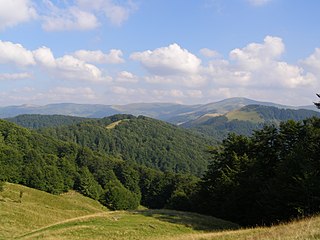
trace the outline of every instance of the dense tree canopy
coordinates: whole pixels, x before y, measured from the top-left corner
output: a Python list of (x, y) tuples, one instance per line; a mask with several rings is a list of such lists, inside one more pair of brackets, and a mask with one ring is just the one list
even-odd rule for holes
[(293, 217), (309, 215), (320, 211), (320, 164), (319, 160), (320, 152), (320, 119), (314, 118), (299, 122), (289, 121), (281, 124), (279, 128), (272, 126), (267, 126), (256, 132), (250, 137), (246, 137), (232, 134), (223, 142), (222, 147), (212, 150), (213, 159), (203, 180), (201, 190), (202, 199), (200, 210), (246, 225), (263, 224), (268, 224), (283, 220), (287, 220)]
[[(78, 145), (74, 143), (58, 140), (15, 125), (6, 121), (0, 120), (0, 188), (3, 181), (18, 183), (55, 194), (74, 189), (87, 196), (100, 201), (105, 205), (113, 209), (134, 209), (141, 203), (147, 207), (162, 208), (170, 203), (172, 196), (176, 195), (177, 190), (183, 192), (179, 179), (188, 178), (183, 175), (177, 175), (173, 173), (166, 173), (130, 162), (103, 152), (92, 151), (89, 147)], [(77, 133), (79, 138), (85, 139), (86, 132), (84, 129), (84, 133), (80, 132)], [(197, 181), (197, 177), (192, 177), (193, 181)], [(185, 180), (185, 185), (190, 181)], [(169, 204), (172, 208), (175, 205)]]
[(214, 140), (207, 138), (164, 122), (141, 116), (137, 117), (130, 115), (114, 115), (114, 116), (97, 120), (87, 121), (73, 125), (53, 128), (41, 129), (40, 132), (47, 135), (62, 140), (76, 143), (89, 148), (94, 151), (119, 156), (126, 161), (143, 165), (164, 171), (190, 173), (201, 176), (206, 169), (209, 155), (205, 152), (208, 146), (216, 143)]

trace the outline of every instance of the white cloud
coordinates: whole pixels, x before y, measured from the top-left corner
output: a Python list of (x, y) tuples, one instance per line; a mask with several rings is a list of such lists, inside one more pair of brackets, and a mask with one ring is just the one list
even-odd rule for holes
[(34, 65), (35, 63), (32, 52), (26, 49), (20, 44), (15, 44), (11, 42), (4, 42), (0, 40), (0, 64), (14, 64), (19, 66), (23, 66)]
[(266, 4), (272, 1), (273, 0), (247, 0), (249, 3), (255, 6), (261, 6)]
[(88, 62), (101, 64), (106, 63), (117, 64), (125, 62), (124, 61), (124, 59), (122, 57), (123, 54), (121, 50), (115, 49), (111, 49), (109, 53), (107, 54), (99, 50), (96, 51), (80, 50), (77, 51), (72, 55), (79, 59)]
[(72, 6), (65, 9), (61, 9), (56, 7), (53, 3), (48, 0), (46, 1), (48, 10), (48, 14), (42, 17), (44, 21), (42, 25), (43, 29), (47, 31), (53, 31), (76, 30), (88, 30), (96, 28), (99, 25), (98, 20), (94, 14), (90, 12), (80, 9), (76, 6)]
[(82, 8), (85, 9), (89, 9), (94, 11), (98, 13), (103, 13), (106, 18), (108, 19), (111, 24), (116, 26), (120, 26), (129, 18), (130, 14), (136, 10), (137, 6), (132, 2), (134, 1), (127, 1), (127, 3), (121, 5), (114, 2), (116, 1), (108, 0), (94, 0), (96, 1), (88, 0), (77, 0), (77, 5)]
[(136, 52), (131, 55), (131, 59), (138, 61), (140, 61), (143, 66), (152, 74), (163, 76), (178, 74), (194, 74), (198, 72), (201, 62), (201, 60), (187, 50), (182, 48), (177, 44), (172, 44), (167, 47), (158, 48), (152, 51)]
[(303, 68), (279, 60), (284, 52), (285, 50), (285, 46), (281, 38), (269, 36), (266, 36), (263, 43), (251, 43), (241, 49), (239, 48), (232, 50), (229, 55), (232, 62), (225, 60), (211, 61), (205, 71), (208, 76), (212, 78), (214, 82), (228, 87), (235, 86), (249, 86), (259, 88), (272, 88), (276, 87), (285, 88), (294, 88), (313, 84), (315, 79), (312, 74), (305, 72)]
[(117, 82), (126, 83), (137, 83), (138, 81), (138, 80), (137, 76), (136, 76), (130, 72), (126, 71), (122, 71), (118, 73), (116, 80)]
[(108, 80), (110, 79), (104, 78), (103, 79), (100, 69), (93, 65), (85, 62), (74, 57), (69, 55), (65, 55), (65, 56), (56, 59), (56, 74), (60, 75), (64, 78), (74, 80), (81, 80), (97, 82), (102, 81)]
[(238, 48), (231, 51), (230, 54), (230, 59), (235, 61), (237, 65), (245, 70), (255, 70), (263, 67), (271, 61), (277, 60), (283, 53), (285, 49), (282, 39), (277, 37), (267, 36), (264, 40), (263, 44), (256, 43), (252, 43), (241, 49)]
[(309, 71), (314, 74), (319, 78), (320, 78), (320, 48), (316, 48), (314, 52), (309, 57), (302, 61), (301, 62), (304, 67)]
[(147, 83), (156, 84), (164, 84), (177, 85), (185, 87), (189, 87), (204, 86), (204, 85), (207, 81), (206, 77), (200, 73), (198, 74), (192, 74), (188, 75), (184, 74), (179, 74), (167, 76), (164, 76), (152, 75), (144, 77), (144, 79)]
[(268, 73), (270, 74), (270, 78), (273, 79), (274, 86), (277, 86), (282, 85), (282, 87), (286, 87), (291, 88), (301, 87), (305, 86), (312, 85), (316, 80), (313, 74), (307, 73), (305, 74), (303, 69), (302, 68), (297, 66), (291, 65), (285, 62), (277, 62), (275, 67), (271, 69), (272, 70)]
[(251, 80), (252, 74), (251, 72), (242, 70), (242, 68), (238, 68), (229, 63), (227, 60), (214, 60), (216, 61), (211, 61), (206, 68), (203, 68), (202, 73), (211, 83), (216, 85), (220, 87), (222, 86), (225, 87), (232, 87), (230, 86), (236, 87), (249, 85)]
[(18, 24), (29, 21), (36, 18), (37, 17), (37, 13), (30, 0), (0, 0), (0, 30), (2, 30), (9, 27), (12, 27)]
[(33, 52), (34, 57), (37, 62), (41, 65), (47, 67), (52, 68), (56, 67), (56, 61), (51, 50), (49, 48), (45, 47), (42, 47), (34, 51)]
[(42, 47), (32, 52), (37, 63), (41, 66), (48, 72), (56, 76), (61, 77), (64, 79), (75, 80), (79, 80), (97, 82), (106, 82), (111, 81), (111, 77), (104, 76), (99, 68), (92, 64), (86, 63), (86, 62), (75, 57), (70, 55), (65, 55), (59, 58), (55, 58), (52, 52), (48, 47)]
[(129, 96), (134, 96), (133, 100), (137, 96), (145, 96), (147, 95), (147, 91), (144, 89), (139, 88), (135, 89), (122, 87), (118, 86), (115, 86), (111, 89), (113, 93), (119, 95), (116, 97), (123, 97), (125, 98)]
[(25, 72), (23, 73), (0, 73), (0, 80), (14, 80), (25, 79), (29, 79), (33, 77), (32, 74)]

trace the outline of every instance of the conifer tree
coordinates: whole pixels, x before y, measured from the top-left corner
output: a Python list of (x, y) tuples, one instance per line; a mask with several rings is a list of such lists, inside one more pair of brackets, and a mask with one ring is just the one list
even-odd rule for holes
[[(320, 109), (320, 102), (314, 102), (315, 106), (319, 109)], [(316, 94), (319, 98), (320, 98), (320, 94)]]

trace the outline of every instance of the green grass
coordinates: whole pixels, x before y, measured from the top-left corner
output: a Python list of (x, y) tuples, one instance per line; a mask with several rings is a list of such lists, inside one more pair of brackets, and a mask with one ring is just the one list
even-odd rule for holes
[[(158, 240), (162, 239), (181, 240), (252, 240), (256, 239), (273, 240), (279, 239), (309, 240), (320, 239), (320, 216), (271, 227), (265, 228), (239, 229), (237, 225), (220, 219), (193, 213), (165, 210), (149, 210), (145, 209), (134, 211), (109, 211), (98, 203), (75, 192), (70, 192), (59, 196), (53, 195), (19, 185), (6, 183), (3, 192), (0, 192), (0, 239), (92, 239), (98, 240), (106, 239), (110, 240), (141, 239)], [(24, 192), (20, 203), (20, 191)]]
[[(54, 195), (19, 185), (6, 183), (4, 187), (4, 191), (0, 193), (0, 239), (18, 236), (29, 231), (71, 218), (83, 216), (91, 214), (101, 213), (107, 211), (107, 209), (97, 202), (89, 198), (84, 197), (76, 192), (70, 192), (66, 194), (59, 195)], [(22, 198), (20, 204), (20, 192), (23, 192)]]
[(246, 111), (235, 110), (230, 112), (225, 115), (228, 119), (229, 121), (233, 120), (248, 121), (255, 123), (259, 123), (264, 122), (264, 121), (258, 113), (253, 111), (248, 112)]
[(122, 122), (124, 121), (128, 121), (128, 119), (122, 119), (124, 120), (120, 120), (112, 123), (106, 126), (106, 129), (113, 129), (114, 128)]
[[(235, 224), (215, 218), (198, 214), (167, 210), (148, 210), (146, 209), (134, 211), (109, 211), (97, 202), (74, 192), (57, 196), (19, 185), (6, 183), (3, 192), (0, 193), (0, 239), (111, 239), (148, 239), (169, 238), (187, 234), (202, 233), (216, 231), (223, 229), (232, 229), (239, 227)], [(24, 191), (21, 203), (20, 202), (20, 191)]]

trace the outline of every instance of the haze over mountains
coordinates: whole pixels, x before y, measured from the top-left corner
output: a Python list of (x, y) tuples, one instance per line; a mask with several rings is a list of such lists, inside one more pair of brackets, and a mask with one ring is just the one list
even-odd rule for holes
[(116, 114), (125, 114), (142, 115), (166, 121), (175, 124), (181, 124), (191, 120), (194, 120), (206, 114), (214, 114), (221, 115), (248, 105), (257, 105), (270, 106), (287, 109), (306, 109), (317, 110), (313, 105), (307, 106), (287, 106), (269, 102), (262, 102), (244, 98), (230, 98), (220, 101), (206, 104), (186, 105), (171, 103), (136, 103), (124, 105), (113, 105), (91, 104), (60, 103), (56, 104), (50, 104), (42, 106), (34, 105), (25, 105), (0, 107), (0, 118), (5, 118), (14, 117), (23, 114), (42, 114), (51, 115), (55, 114), (64, 115), (93, 118), (99, 118), (109, 116)]

